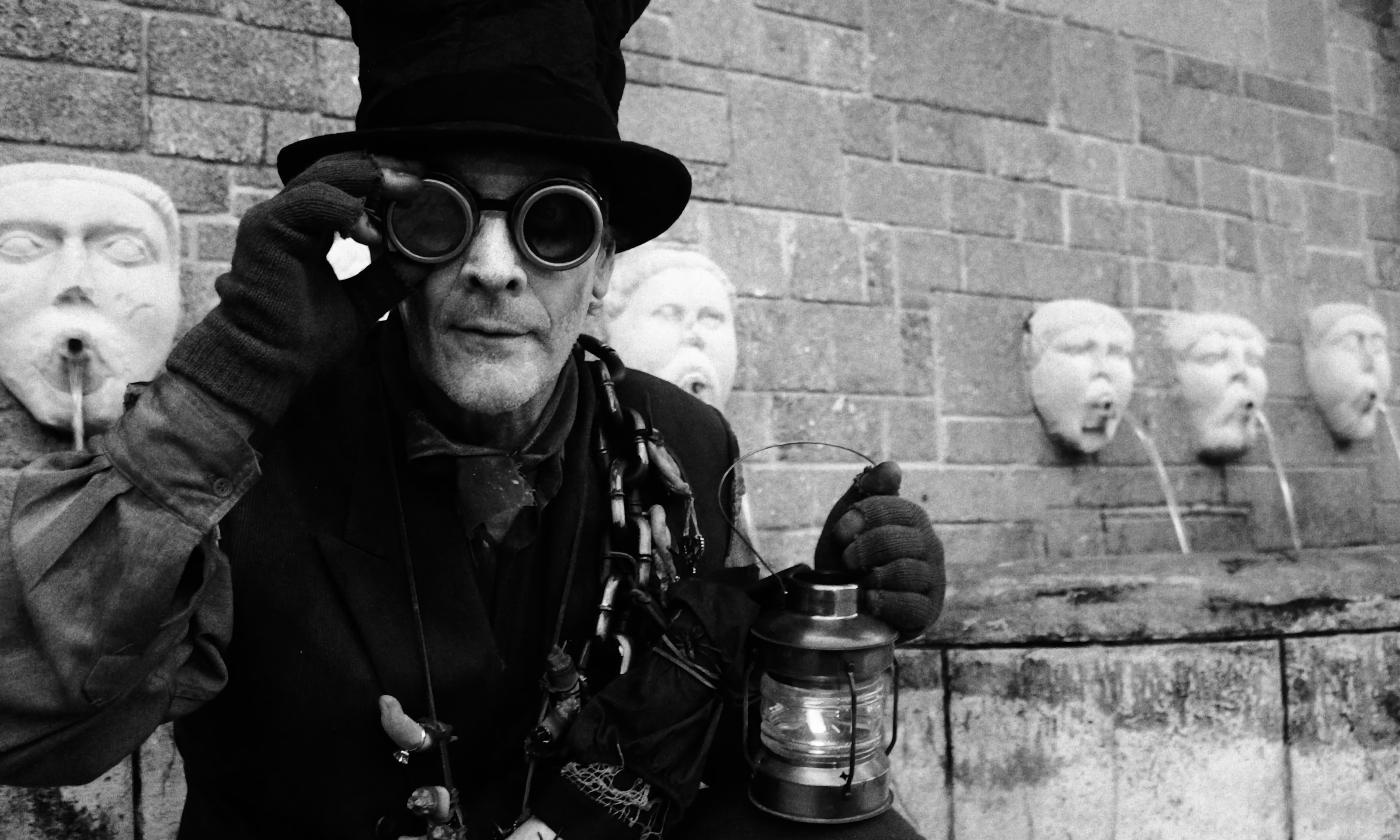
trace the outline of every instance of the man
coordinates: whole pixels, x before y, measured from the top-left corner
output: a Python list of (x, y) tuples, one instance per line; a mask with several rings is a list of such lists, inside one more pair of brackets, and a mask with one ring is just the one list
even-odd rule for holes
[[(245, 216), (219, 306), (179, 342), (159, 376), (92, 454), (38, 463), (20, 485), (0, 575), (7, 683), (0, 690), (0, 782), (64, 783), (94, 776), (136, 746), (157, 723), (173, 718), (189, 784), (181, 837), (639, 837), (684, 830), (708, 760), (723, 758), (716, 736), (742, 671), (745, 630), (758, 608), (744, 569), (726, 569), (737, 491), (723, 476), (737, 449), (720, 414), (652, 377), (624, 371), (607, 349), (578, 335), (586, 314), (607, 292), (611, 254), (660, 234), (684, 208), (690, 179), (677, 159), (616, 138), (622, 70), (619, 42), (641, 7), (582, 1), (385, 4), (345, 2), (361, 57), (358, 131), (293, 143), (278, 158), (288, 188)], [(898, 474), (889, 466), (865, 474), (834, 510), (816, 564), (871, 566), (866, 604), (907, 634), (918, 633), (938, 612), (942, 553), (921, 509), (890, 494)], [(342, 284), (323, 257), (338, 231), (371, 247), (375, 260)]]

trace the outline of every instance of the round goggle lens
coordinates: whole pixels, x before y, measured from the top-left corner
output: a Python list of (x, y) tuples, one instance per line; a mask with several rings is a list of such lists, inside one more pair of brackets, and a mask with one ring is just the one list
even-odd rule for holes
[(580, 188), (570, 185), (554, 185), (545, 188), (530, 198), (522, 209), (517, 225), (521, 243), (538, 262), (550, 267), (572, 267), (587, 259), (600, 242), (602, 221), (599, 206), (593, 198)]
[(396, 247), (410, 257), (428, 262), (444, 261), (456, 255), (470, 240), (473, 224), (472, 212), (460, 193), (445, 183), (431, 179), (425, 179), (423, 188), (411, 202), (395, 202), (388, 210), (387, 229)]

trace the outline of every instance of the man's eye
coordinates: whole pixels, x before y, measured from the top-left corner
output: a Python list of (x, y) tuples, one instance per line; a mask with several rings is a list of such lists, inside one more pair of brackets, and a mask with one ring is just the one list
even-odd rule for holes
[(0, 256), (18, 260), (28, 260), (41, 255), (51, 249), (51, 243), (28, 231), (18, 230), (7, 233), (0, 237)]
[(123, 265), (135, 265), (148, 263), (154, 261), (154, 256), (147, 244), (137, 237), (126, 235), (118, 235), (110, 238), (101, 243), (99, 247), (100, 253), (109, 260), (115, 263)]

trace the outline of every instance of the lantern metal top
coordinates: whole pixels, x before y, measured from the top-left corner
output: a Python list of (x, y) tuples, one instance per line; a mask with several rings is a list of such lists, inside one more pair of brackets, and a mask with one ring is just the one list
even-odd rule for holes
[(763, 616), (752, 629), (760, 661), (767, 670), (793, 677), (819, 679), (826, 677), (844, 679), (844, 662), (854, 663), (858, 679), (882, 671), (892, 659), (896, 632), (881, 621), (858, 613), (858, 585), (845, 573), (804, 571), (788, 579), (786, 609)]

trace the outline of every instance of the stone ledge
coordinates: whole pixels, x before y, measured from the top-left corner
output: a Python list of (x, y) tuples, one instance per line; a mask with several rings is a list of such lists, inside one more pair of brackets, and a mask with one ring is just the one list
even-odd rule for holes
[(1019, 561), (950, 569), (948, 596), (942, 617), (918, 645), (929, 647), (1030, 645), (1234, 639), (1400, 629), (1400, 544), (1359, 548), (1306, 550), (1300, 553), (1222, 553), (1137, 555), (1049, 562)]

